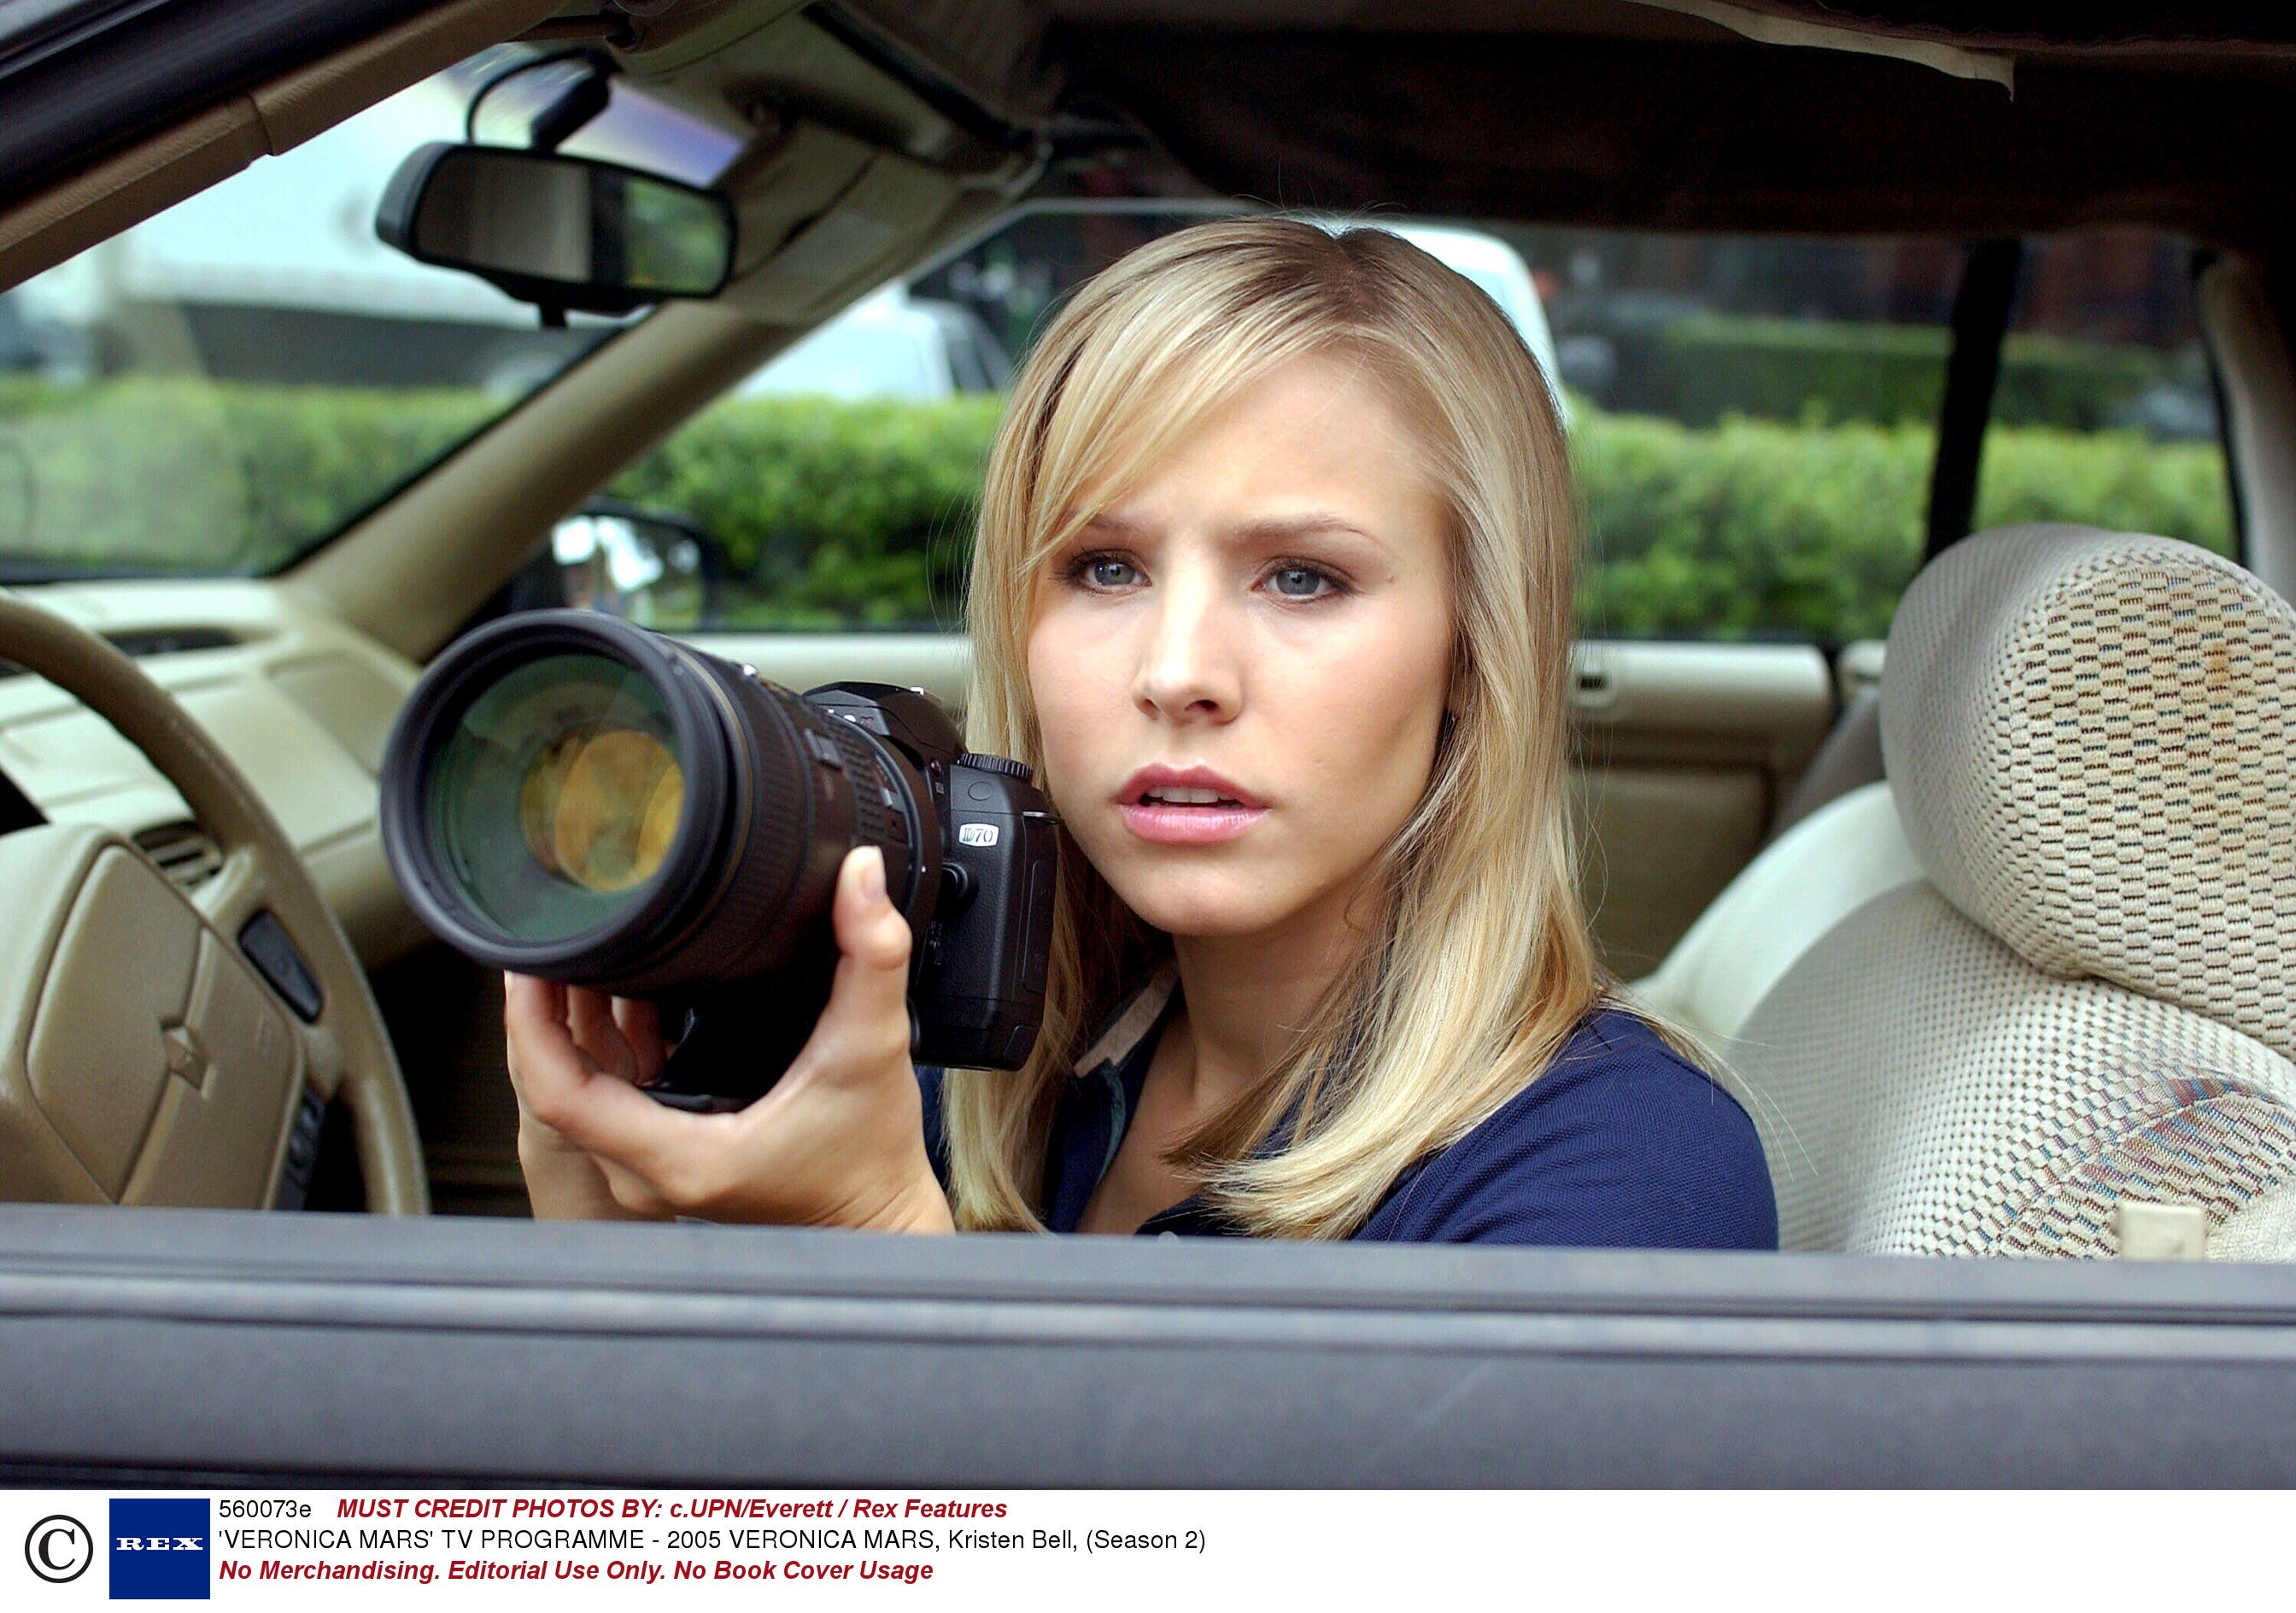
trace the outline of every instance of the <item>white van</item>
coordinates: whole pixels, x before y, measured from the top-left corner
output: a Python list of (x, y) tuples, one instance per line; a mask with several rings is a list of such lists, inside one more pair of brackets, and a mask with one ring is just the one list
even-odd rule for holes
[(1011, 363), (977, 315), (959, 303), (914, 297), (905, 284), (897, 281), (882, 287), (812, 332), (756, 372), (737, 389), (737, 396), (811, 394), (848, 401), (872, 399), (925, 403), (959, 393), (999, 391), (1009, 380)]

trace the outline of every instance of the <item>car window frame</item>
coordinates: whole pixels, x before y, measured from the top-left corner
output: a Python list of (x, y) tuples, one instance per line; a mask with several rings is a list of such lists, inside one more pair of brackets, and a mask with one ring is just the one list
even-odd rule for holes
[(403, 0), (233, 0), (232, 4), (167, 3), (163, 0), (79, 0), (28, 13), (20, 26), (0, 33), (0, 205), (12, 202), (81, 172), (97, 160), (185, 118), (407, 21), (412, 10)]
[(938, 1486), (1649, 1485), (2258, 1485), (2296, 1482), (2296, 1290), (2283, 1268), (2240, 1265), (969, 1235), (948, 1239), (769, 1228), (330, 1216), (0, 1206), (0, 1468), (19, 1484), (462, 1482)]

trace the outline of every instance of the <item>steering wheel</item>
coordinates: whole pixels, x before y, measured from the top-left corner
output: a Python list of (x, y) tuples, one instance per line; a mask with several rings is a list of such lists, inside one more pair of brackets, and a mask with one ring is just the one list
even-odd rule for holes
[(350, 943), (283, 829), (238, 770), (181, 705), (119, 649), (55, 614), (0, 592), (0, 654), (72, 695), (141, 751), (184, 798), (222, 853), (218, 871), (188, 896), (120, 833), (94, 825), (45, 825), (0, 840), (0, 1198), (69, 1202), (269, 1207), (302, 1202), (327, 1102), (340, 1097), (349, 1110), (370, 1211), (424, 1214), (428, 1191), (411, 1105), (380, 1013)]

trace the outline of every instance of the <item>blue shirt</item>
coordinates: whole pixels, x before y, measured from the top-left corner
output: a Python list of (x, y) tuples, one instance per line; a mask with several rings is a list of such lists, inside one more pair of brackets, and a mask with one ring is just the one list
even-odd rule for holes
[[(1587, 1016), (1547, 1069), (1466, 1137), (1406, 1168), (1353, 1238), (1375, 1240), (1660, 1247), (1776, 1249), (1778, 1235), (1773, 1191), (1759, 1140), (1746, 1111), (1704, 1072), (1678, 1056), (1631, 1011), (1606, 1006)], [(1044, 1219), (1051, 1231), (1073, 1232), (1136, 1110), (1159, 1031), (1177, 999), (1168, 968), (1138, 991), (1083, 1058), (1055, 1112), (1046, 1172)], [(1191, 1197), (1144, 1222), (1140, 1234), (1235, 1235), (1238, 1230)], [(949, 1178), (938, 1068), (922, 1068), (927, 1148), (944, 1187)]]

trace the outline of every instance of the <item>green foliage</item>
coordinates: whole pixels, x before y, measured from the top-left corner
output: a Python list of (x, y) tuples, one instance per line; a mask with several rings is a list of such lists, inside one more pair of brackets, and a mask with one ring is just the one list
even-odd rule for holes
[[(1854, 424), (1822, 428), (1732, 418), (1708, 431), (1646, 417), (1582, 416), (1573, 440), (1577, 476), (1588, 514), (1588, 557), (1578, 595), (1583, 630), (1612, 636), (1788, 637), (1841, 639), (1882, 636), (1923, 552), (1933, 433), (1926, 426)], [(2230, 554), (2230, 522), (2221, 454), (2211, 445), (2159, 445), (2132, 432), (2087, 434), (2036, 427), (1994, 427), (1980, 474), (1978, 528), (2031, 521), (2065, 521), (2173, 536)]]
[(2226, 465), (2216, 444), (2159, 445), (2128, 431), (2087, 436), (2036, 429), (1990, 432), (1981, 470), (1976, 525), (1982, 528), (2036, 521), (2079, 523), (2182, 539), (2230, 557), (2234, 548)]
[[(1680, 421), (1710, 426), (1734, 413), (1778, 421), (1926, 423), (1937, 418), (1950, 349), (1950, 333), (1943, 327), (1704, 316), (1671, 322), (1661, 333), (1653, 374), (1644, 377), (1640, 406)], [(2135, 346), (2090, 344), (2038, 335), (2013, 334), (2005, 339), (1993, 407), (1997, 424), (2051, 425), (2093, 432), (2117, 423), (2146, 387), (2177, 380), (2177, 356)]]
[(724, 626), (958, 626), (959, 591), (988, 449), (1003, 404), (999, 398), (970, 398), (927, 407), (877, 402), (841, 405), (800, 397), (730, 401), (703, 415), (612, 482), (612, 496), (693, 516), (718, 540), (742, 583), (720, 615)]
[(273, 570), (384, 495), (501, 408), (476, 392), (225, 385), (194, 377), (143, 376), (65, 387), (14, 377), (0, 387), (0, 554), (61, 564), (208, 572)]
[[(1826, 425), (1726, 417), (1709, 429), (1597, 410), (1577, 399), (1573, 452), (1590, 530), (1578, 605), (1587, 631), (1622, 636), (1858, 638), (1881, 635), (1921, 553), (1932, 440), (1925, 425), (1856, 422)], [(476, 393), (364, 391), (145, 379), (67, 388), (0, 377), (0, 552), (66, 564), (259, 571), (282, 564), (468, 433), (498, 406)], [(954, 628), (983, 464), (1002, 403), (993, 397), (920, 406), (778, 398), (728, 402), (703, 415), (613, 481), (611, 494), (693, 517), (725, 547), (733, 572), (718, 617), (724, 626)], [(1978, 522), (2071, 521), (2184, 538), (2227, 553), (2230, 526), (2220, 455), (2212, 445), (2159, 445), (2135, 434), (2000, 426), (1989, 433)]]
[(1577, 473), (1588, 514), (1587, 555), (1578, 597), (1584, 630), (1619, 638), (1675, 634), (1736, 638), (1773, 631), (1849, 638), (1885, 630), (1889, 615), (1921, 552), (1931, 435), (1921, 428), (1857, 424), (1817, 430), (1733, 419), (1709, 432), (1642, 416), (1589, 418), (1573, 438)]

